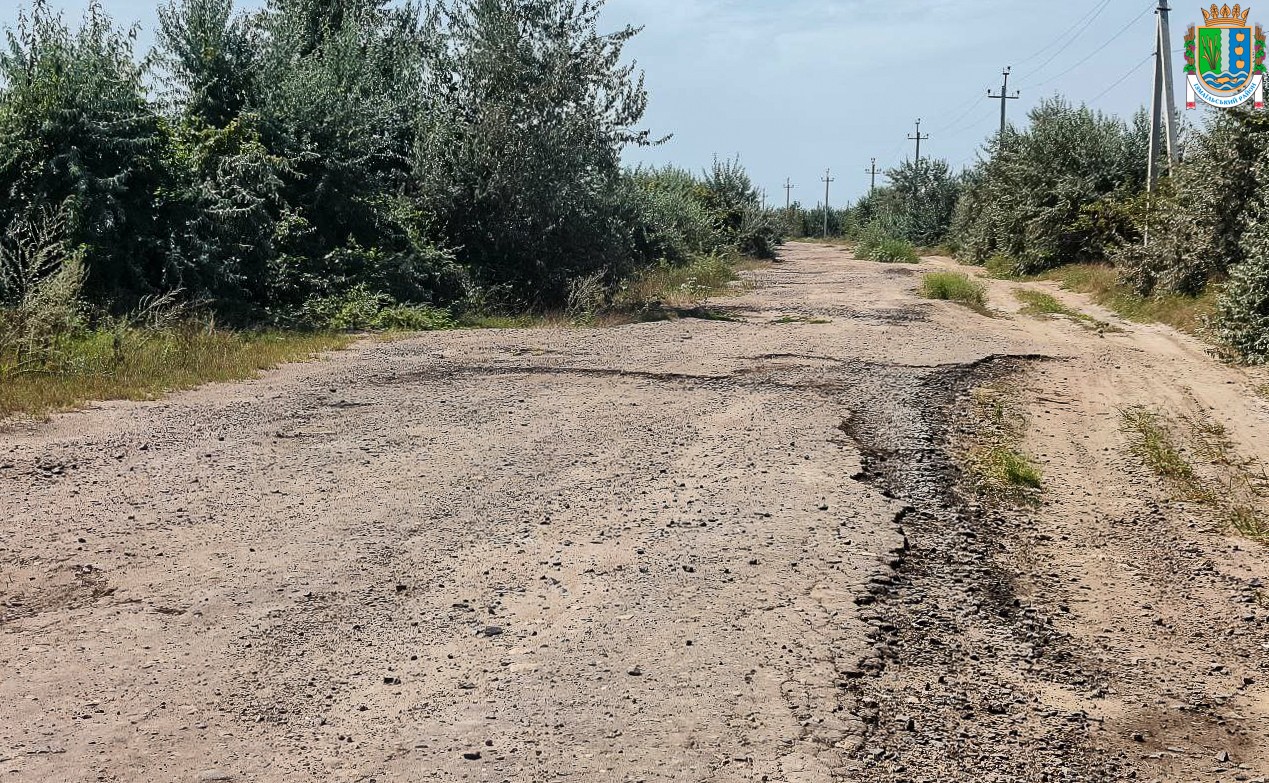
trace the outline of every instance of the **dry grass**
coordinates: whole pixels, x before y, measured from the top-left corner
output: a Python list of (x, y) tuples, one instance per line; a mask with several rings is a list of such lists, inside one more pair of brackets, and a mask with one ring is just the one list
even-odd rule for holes
[(1038, 279), (1059, 281), (1066, 289), (1090, 295), (1095, 302), (1130, 320), (1143, 323), (1162, 323), (1191, 334), (1200, 334), (1207, 318), (1214, 313), (1219, 292), (1214, 285), (1202, 296), (1196, 298), (1174, 294), (1142, 297), (1120, 283), (1115, 269), (1109, 266), (1094, 264), (1078, 264), (1058, 268), (1042, 274)]
[(132, 329), (120, 342), (109, 332), (93, 333), (64, 345), (56, 370), (16, 373), (0, 379), (0, 419), (22, 415), (45, 418), (52, 412), (74, 409), (92, 400), (149, 400), (177, 390), (191, 388), (207, 382), (241, 380), (283, 363), (309, 359), (320, 353), (345, 347), (351, 338), (339, 335), (280, 332), (239, 333), (209, 329), (150, 332)]
[(1246, 538), (1269, 544), (1269, 520), (1261, 510), (1264, 498), (1269, 495), (1269, 476), (1256, 460), (1243, 459), (1237, 452), (1226, 428), (1204, 415), (1182, 416), (1173, 421), (1156, 411), (1137, 406), (1121, 411), (1121, 420), (1132, 449), (1154, 473), (1164, 479), (1180, 497), (1211, 507), (1234, 530)]
[(1214, 497), (1198, 480), (1192, 464), (1182, 452), (1171, 428), (1162, 414), (1141, 406), (1134, 406), (1120, 411), (1122, 428), (1129, 437), (1130, 448), (1152, 472), (1168, 481), (1190, 499), (1206, 501)]

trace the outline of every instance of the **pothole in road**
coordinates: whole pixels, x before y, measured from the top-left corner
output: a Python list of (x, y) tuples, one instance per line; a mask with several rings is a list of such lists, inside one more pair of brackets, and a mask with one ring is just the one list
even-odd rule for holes
[(949, 452), (949, 434), (956, 410), (974, 387), (1014, 374), (1043, 357), (996, 356), (974, 363), (938, 369), (916, 381), (907, 399), (887, 398), (887, 406), (857, 406), (842, 428), (862, 453), (863, 470), (854, 478), (907, 505), (894, 521), (906, 545), (856, 598), (873, 648), (842, 683), (853, 702), (850, 708), (868, 729), (851, 750), (862, 781), (958, 780), (986, 781), (1122, 779), (1129, 766), (1125, 757), (1096, 748), (1100, 724), (1077, 706), (1080, 697), (1104, 689), (1108, 676), (1097, 664), (1081, 657), (1042, 607), (1026, 605), (1019, 598), (1005, 559), (1012, 542), (1023, 535), (1009, 515), (993, 513), (978, 501)]

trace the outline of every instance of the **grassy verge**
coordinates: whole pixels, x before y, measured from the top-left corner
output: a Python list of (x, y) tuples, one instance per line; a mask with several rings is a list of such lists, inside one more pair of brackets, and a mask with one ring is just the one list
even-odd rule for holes
[(941, 271), (928, 273), (922, 278), (921, 293), (925, 298), (957, 302), (980, 312), (986, 312), (986, 286), (959, 272)]
[(1246, 538), (1269, 544), (1269, 521), (1259, 508), (1269, 491), (1269, 476), (1258, 462), (1241, 458), (1237, 453), (1227, 430), (1221, 425), (1204, 416), (1182, 417), (1174, 421), (1157, 411), (1138, 406), (1121, 411), (1121, 426), (1129, 438), (1130, 448), (1150, 470), (1164, 480), (1180, 498), (1208, 506), (1233, 529)]
[(972, 396), (972, 407), (969, 414), (972, 418), (973, 443), (966, 450), (963, 461), (967, 473), (978, 491), (991, 498), (1032, 504), (1043, 485), (1042, 471), (1021, 449), (1020, 445), (1026, 422), (1024, 413), (1013, 401), (1017, 396), (1011, 389), (988, 386), (975, 389)]
[(1130, 320), (1143, 323), (1158, 322), (1191, 334), (1199, 334), (1207, 317), (1213, 314), (1219, 292), (1214, 285), (1204, 294), (1198, 298), (1175, 294), (1167, 294), (1142, 297), (1119, 282), (1116, 270), (1106, 265), (1081, 264), (1063, 267), (1044, 273), (1040, 279), (1057, 280), (1064, 288), (1089, 295), (1095, 302)]
[(90, 400), (153, 399), (173, 391), (191, 388), (207, 382), (239, 380), (286, 362), (312, 358), (315, 354), (344, 347), (351, 338), (342, 335), (283, 332), (238, 333), (209, 329), (156, 332), (133, 329), (121, 336), (114, 332), (97, 332), (64, 341), (57, 349), (55, 366), (46, 364), (45, 369), (11, 373), (0, 378), (0, 419), (21, 415), (44, 417), (53, 412), (73, 409)]
[(1045, 292), (1022, 288), (1014, 290), (1014, 295), (1025, 306), (1020, 310), (1024, 314), (1043, 317), (1050, 316), (1059, 316), (1069, 318), (1088, 328), (1103, 332), (1117, 330), (1111, 324), (1098, 320), (1087, 314), (1068, 307), (1051, 295)]
[(742, 273), (758, 271), (770, 267), (770, 262), (709, 256), (700, 258), (687, 265), (661, 265), (644, 270), (622, 284), (610, 307), (593, 306), (589, 311), (597, 318), (636, 320), (656, 319), (685, 314), (697, 317), (719, 317), (708, 306), (708, 300), (717, 297), (735, 295), (751, 289), (756, 283), (752, 277), (742, 277)]
[(1169, 294), (1140, 296), (1121, 283), (1115, 268), (1102, 264), (1076, 264), (1059, 267), (1033, 276), (1016, 275), (1014, 261), (1002, 255), (987, 259), (985, 269), (989, 275), (998, 279), (1021, 281), (1042, 280), (1058, 282), (1065, 289), (1088, 295), (1096, 303), (1129, 320), (1141, 323), (1162, 323), (1191, 334), (1201, 334), (1206, 319), (1214, 312), (1219, 290), (1213, 285), (1200, 297)]

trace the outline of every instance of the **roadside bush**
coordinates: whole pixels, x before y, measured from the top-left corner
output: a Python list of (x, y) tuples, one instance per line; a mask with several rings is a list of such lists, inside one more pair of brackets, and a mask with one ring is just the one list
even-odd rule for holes
[(926, 274), (923, 279), (921, 290), (923, 296), (930, 299), (953, 301), (973, 306), (984, 306), (986, 301), (986, 288), (982, 283), (973, 280), (963, 273), (939, 271)]
[(1103, 260), (1119, 244), (1136, 240), (1131, 224), (1114, 204), (1143, 190), (1145, 180), (1147, 123), (1140, 112), (1131, 123), (1053, 97), (1030, 112), (1028, 129), (995, 136), (984, 152), (986, 157), (966, 177), (965, 193), (957, 205), (951, 231), (964, 259), (979, 264), (998, 254), (1014, 259), (1017, 273), (1030, 275), (1061, 264)]
[(0, 241), (0, 379), (21, 372), (55, 370), (64, 364), (66, 343), (82, 332), (86, 326), (85, 306), (81, 300), (86, 274), (81, 253), (67, 251), (63, 238), (65, 226), (60, 216), (45, 213), (37, 218), (19, 218), (10, 223)]
[(1255, 210), (1251, 229), (1244, 235), (1241, 249), (1243, 260), (1232, 269), (1219, 301), (1215, 323), (1217, 336), (1244, 360), (1256, 364), (1269, 363), (1269, 214), (1265, 211), (1269, 204), (1262, 192)]
[(861, 230), (854, 254), (862, 259), (885, 263), (919, 263), (919, 255), (911, 243), (894, 235), (894, 227), (887, 228), (883, 219), (875, 219)]
[(871, 260), (882, 263), (918, 263), (920, 259), (918, 253), (911, 243), (901, 239), (888, 238), (881, 241), (867, 256)]
[(375, 330), (427, 331), (453, 328), (456, 323), (448, 311), (424, 305), (405, 305), (397, 303), (388, 295), (371, 291), (365, 285), (357, 285), (338, 295), (311, 299), (304, 304), (298, 315), (299, 325), (319, 330), (340, 331)]
[(80, 249), (85, 273), (85, 295), (102, 304), (119, 301), (125, 308), (139, 297), (169, 286), (166, 246), (165, 204), (159, 193), (168, 183), (161, 122), (145, 94), (146, 66), (134, 55), (132, 34), (115, 28), (98, 4), (90, 5), (80, 27), (73, 31), (43, 2), (37, 2), (28, 13), (19, 14), (17, 30), (9, 33), (7, 46), (0, 50), (0, 216), (37, 221), (41, 212), (59, 212), (64, 225), (67, 246)]

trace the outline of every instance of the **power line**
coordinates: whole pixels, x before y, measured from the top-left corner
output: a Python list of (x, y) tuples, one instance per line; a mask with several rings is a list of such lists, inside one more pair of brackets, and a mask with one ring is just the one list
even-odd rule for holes
[(1143, 65), (1150, 61), (1154, 56), (1154, 54), (1149, 54), (1135, 65), (1121, 77), (1096, 96), (1087, 102), (1090, 105), (1095, 103), (1099, 100), (1104, 97), (1129, 78), (1137, 73)]
[[(1055, 46), (1062, 44), (1055, 53), (1035, 70), (1041, 70), (1055, 59), (1089, 27), (1105, 10), (1110, 4), (1111, 0), (1100, 0), (1063, 33), (1047, 45), (1034, 52), (1028, 57), (1018, 62), (1024, 64), (1032, 61)], [(944, 125), (949, 129), (943, 133), (957, 133), (977, 123), (977, 118), (971, 119), (968, 125), (960, 124), (978, 109), (979, 94), (964, 100), (965, 110)]]
[(1064, 52), (1065, 48), (1069, 46), (1077, 40), (1092, 24), (1110, 4), (1110, 0), (1105, 0), (1077, 31), (1047, 59), (1040, 65), (1035, 68), (1034, 72), (1040, 72)]
[(1091, 53), (1065, 70), (1050, 78), (1030, 86), (1037, 89), (1053, 82), (1070, 73), (1101, 53), (1108, 46), (1116, 41), (1138, 21), (1150, 12), (1156, 10), (1156, 6), (1152, 5), (1145, 9), (1119, 30), (1107, 41), (1099, 47), (1095, 48)]
[(1107, 4), (1103, 3), (1099, 6), (1095, 5), (1075, 22), (1072, 26), (1065, 31), (1047, 45), (1032, 52), (1030, 56), (1018, 62), (1017, 65), (1024, 65), (1029, 63), (1043, 55), (1062, 41), (1081, 24), (1085, 22), (1089, 16), (1100, 11)]

